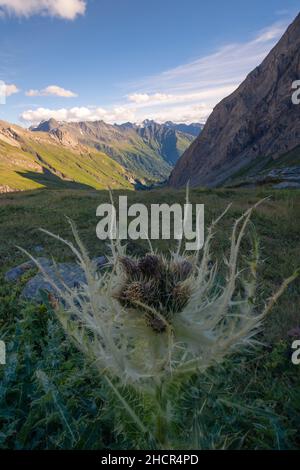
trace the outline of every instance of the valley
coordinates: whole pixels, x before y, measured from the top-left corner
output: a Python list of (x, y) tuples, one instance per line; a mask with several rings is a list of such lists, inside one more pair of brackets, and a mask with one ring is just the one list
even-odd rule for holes
[(193, 140), (196, 128), (200, 133), (201, 125), (195, 125), (191, 129), (187, 126), (187, 131), (177, 130), (177, 124), (161, 125), (149, 120), (140, 126), (129, 123), (121, 125), (112, 125), (102, 122), (60, 123), (52, 119), (29, 130), (0, 120), (0, 192), (6, 192), (42, 188), (77, 188), (91, 187), (97, 189), (108, 188), (133, 188), (137, 185), (141, 187), (153, 184), (167, 179), (176, 161)]

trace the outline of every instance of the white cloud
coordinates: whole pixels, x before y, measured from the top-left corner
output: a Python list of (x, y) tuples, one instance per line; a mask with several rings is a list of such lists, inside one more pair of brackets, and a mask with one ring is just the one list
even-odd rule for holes
[(212, 111), (212, 108), (204, 104), (197, 104), (195, 105), (174, 106), (167, 108), (161, 109), (148, 111), (147, 115), (136, 121), (140, 122), (146, 117), (149, 119), (159, 122), (163, 122), (170, 121), (181, 123), (186, 123), (199, 122), (204, 123), (209, 115)]
[(77, 97), (78, 95), (75, 93), (71, 91), (55, 85), (51, 85), (41, 90), (38, 90), (32, 89), (26, 92), (26, 95), (30, 97), (43, 96), (55, 96), (67, 98)]
[(14, 94), (16, 94), (20, 92), (20, 91), (16, 85), (14, 84), (7, 84), (1, 80), (0, 81), (0, 88), (1, 86), (0, 92), (2, 97), (8, 97)]
[(125, 107), (119, 106), (121, 107), (115, 107), (109, 110), (99, 107), (74, 107), (69, 109), (65, 108), (57, 109), (40, 108), (26, 111), (21, 114), (21, 120), (27, 123), (38, 124), (39, 122), (53, 118), (59, 121), (71, 122), (104, 120), (112, 123), (116, 122), (133, 121), (135, 116), (133, 111)]
[(0, 80), (0, 105), (6, 104), (6, 98), (14, 94), (19, 93), (20, 90), (18, 88), (15, 84), (6, 84), (4, 81)]
[(14, 94), (16, 94), (20, 92), (20, 91), (16, 85), (14, 84), (4, 84), (4, 88), (6, 97), (8, 97)]
[(284, 29), (282, 23), (277, 23), (279, 24), (274, 24), (272, 27), (262, 30), (257, 36), (254, 41), (254, 43), (267, 43), (270, 41), (277, 40), (282, 34)]
[(52, 16), (70, 20), (74, 20), (77, 16), (85, 14), (87, 0), (0, 0), (0, 15), (14, 15), (24, 17), (28, 17), (34, 15)]
[(225, 96), (233, 92), (236, 87), (236, 84), (219, 87), (215, 87), (204, 89), (202, 91), (190, 93), (180, 94), (165, 94), (161, 93), (147, 94), (141, 94), (137, 93), (128, 95), (129, 102), (135, 103), (135, 108), (140, 108), (154, 106), (168, 105), (172, 104), (194, 102), (198, 100), (204, 100), (212, 98), (215, 99), (220, 99)]
[(170, 95), (162, 93), (156, 93), (151, 95), (147, 93), (134, 93), (128, 95), (128, 99), (129, 101), (137, 104), (146, 103), (148, 104), (154, 102), (164, 102), (168, 101), (173, 98), (173, 95)]

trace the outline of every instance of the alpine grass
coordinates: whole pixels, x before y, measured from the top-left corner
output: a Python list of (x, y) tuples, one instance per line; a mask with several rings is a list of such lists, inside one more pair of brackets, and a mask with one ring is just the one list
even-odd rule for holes
[[(37, 260), (28, 254), (57, 293), (49, 295), (48, 302), (51, 309), (55, 312), (65, 331), (90, 364), (98, 370), (106, 385), (106, 406), (113, 416), (114, 433), (126, 441), (134, 442), (136, 447), (165, 449), (188, 448), (200, 440), (194, 437), (202, 433), (205, 425), (201, 426), (201, 415), (205, 402), (195, 412), (195, 426), (187, 430), (181, 420), (184, 395), (193, 376), (202, 376), (213, 366), (221, 363), (229, 354), (250, 351), (258, 342), (256, 336), (261, 330), (266, 316), (285, 289), (296, 278), (297, 272), (287, 279), (259, 311), (257, 304), (257, 269), (259, 258), (259, 246), (256, 237), (245, 269), (240, 267), (240, 252), (241, 244), (256, 204), (235, 221), (232, 231), (229, 253), (222, 266), (212, 260), (211, 245), (219, 220), (224, 216), (228, 209), (209, 227), (203, 251), (190, 254), (182, 250), (180, 242), (177, 250), (168, 256), (155, 252), (150, 243), (149, 254), (139, 258), (129, 257), (119, 240), (111, 241), (111, 253), (106, 268), (100, 271), (90, 259), (73, 222), (69, 221), (76, 244), (43, 229), (45, 233), (61, 241), (71, 249), (85, 274), (86, 282), (73, 289), (68, 288), (61, 279), (62, 290), (47, 274)], [(46, 379), (40, 374), (40, 379), (46, 387)]]

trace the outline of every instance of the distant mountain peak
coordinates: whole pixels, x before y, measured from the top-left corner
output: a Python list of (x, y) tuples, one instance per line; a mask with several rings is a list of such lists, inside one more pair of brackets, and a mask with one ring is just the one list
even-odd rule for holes
[(48, 119), (50, 120), (45, 120), (41, 121), (39, 125), (35, 127), (33, 126), (32, 125), (31, 130), (36, 131), (49, 132), (59, 127), (59, 122), (53, 118)]

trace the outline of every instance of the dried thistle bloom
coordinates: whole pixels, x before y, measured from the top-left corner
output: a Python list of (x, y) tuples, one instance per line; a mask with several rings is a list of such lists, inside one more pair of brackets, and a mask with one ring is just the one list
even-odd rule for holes
[(118, 258), (120, 263), (121, 264), (126, 275), (133, 280), (139, 278), (140, 273), (139, 268), (136, 262), (130, 258), (126, 256), (122, 256)]
[(142, 276), (146, 278), (156, 278), (154, 277), (160, 278), (163, 274), (164, 267), (162, 259), (158, 256), (154, 254), (147, 254), (146, 256), (141, 259), (140, 260), (138, 264), (139, 269)]
[(145, 286), (142, 282), (136, 281), (135, 281), (128, 284), (125, 284), (119, 292), (115, 294), (115, 298), (119, 300), (122, 305), (129, 306), (134, 306), (136, 302), (143, 302), (143, 300), (145, 296)]
[(178, 280), (183, 281), (187, 279), (191, 274), (193, 269), (193, 264), (189, 261), (186, 259), (182, 259), (184, 260), (174, 262), (172, 266), (172, 269)]
[(124, 280), (122, 285), (118, 289), (114, 296), (123, 305), (144, 313), (145, 322), (149, 326), (156, 332), (160, 333), (166, 331), (167, 323), (171, 326), (173, 314), (182, 310), (187, 303), (192, 292), (188, 284), (181, 281), (186, 280), (192, 275), (193, 265), (185, 259), (174, 261), (169, 261), (164, 257), (160, 255), (152, 253), (141, 258), (138, 262), (126, 256), (120, 257), (119, 262), (124, 275)]
[(172, 294), (173, 306), (174, 312), (178, 313), (176, 312), (183, 310), (183, 309), (187, 304), (191, 295), (191, 288), (185, 283), (178, 283), (173, 289)]

